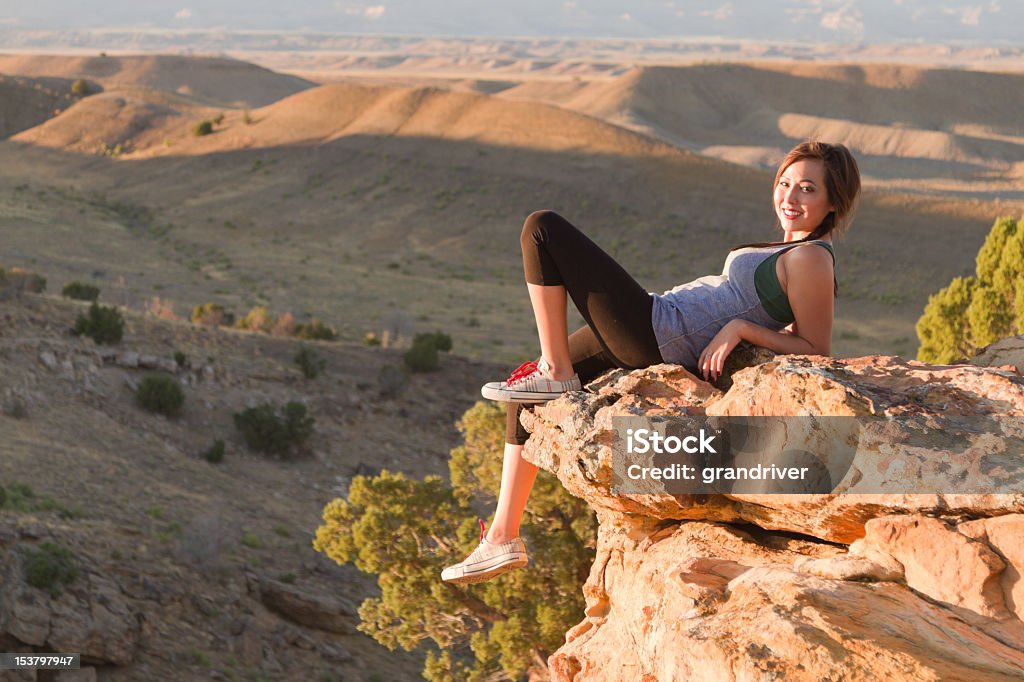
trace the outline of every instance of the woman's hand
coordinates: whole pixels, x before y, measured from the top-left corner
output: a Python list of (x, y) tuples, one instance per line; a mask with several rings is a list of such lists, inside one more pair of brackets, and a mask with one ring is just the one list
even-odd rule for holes
[(703, 350), (698, 361), (698, 368), (707, 382), (710, 373), (711, 381), (715, 381), (721, 376), (726, 358), (741, 340), (740, 330), (744, 323), (742, 320), (731, 320), (721, 329)]

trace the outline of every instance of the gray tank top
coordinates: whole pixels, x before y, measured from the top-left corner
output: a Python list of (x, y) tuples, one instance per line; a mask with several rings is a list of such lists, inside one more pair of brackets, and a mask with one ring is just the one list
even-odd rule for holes
[[(759, 265), (776, 252), (796, 246), (791, 243), (766, 247), (749, 247), (732, 251), (728, 255), (721, 275), (702, 277), (660, 294), (652, 293), (652, 326), (664, 361), (694, 369), (702, 351), (727, 322), (734, 319), (743, 319), (775, 331), (784, 328), (789, 323), (775, 319), (767, 312), (755, 285), (755, 273)], [(805, 243), (825, 244), (831, 253), (831, 245), (820, 240)]]

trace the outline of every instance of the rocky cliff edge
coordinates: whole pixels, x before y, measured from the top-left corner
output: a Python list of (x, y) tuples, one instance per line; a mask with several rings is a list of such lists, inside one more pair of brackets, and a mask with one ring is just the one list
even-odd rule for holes
[(671, 364), (609, 373), (579, 392), (525, 412), (523, 422), (533, 434), (523, 456), (559, 477), (566, 489), (591, 503), (600, 523), (596, 558), (585, 586), (586, 617), (566, 634), (566, 643), (548, 659), (553, 680), (825, 680), (1024, 680), (1024, 488), (1001, 494), (829, 494), (803, 495), (623, 493), (616, 488), (609, 443), (613, 441), (612, 417), (675, 415), (1024, 415), (1021, 338), (1008, 341), (1004, 352), (987, 352), (979, 362), (1001, 361), (999, 368), (967, 364), (936, 366), (882, 356), (847, 359), (772, 355), (750, 350), (736, 355), (741, 368), (728, 377), (724, 391)]

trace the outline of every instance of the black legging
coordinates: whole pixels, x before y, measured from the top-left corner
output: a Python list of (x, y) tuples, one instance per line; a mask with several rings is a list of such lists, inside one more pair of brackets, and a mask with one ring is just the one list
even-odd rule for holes
[[(531, 284), (549, 286), (562, 285), (588, 324), (568, 336), (570, 357), (574, 370), (584, 384), (611, 368), (635, 369), (663, 362), (651, 324), (652, 298), (618, 263), (563, 217), (551, 211), (533, 212), (526, 220), (520, 237), (526, 281)], [(517, 403), (507, 403), (506, 442), (521, 445), (530, 437), (518, 419), (524, 405)]]

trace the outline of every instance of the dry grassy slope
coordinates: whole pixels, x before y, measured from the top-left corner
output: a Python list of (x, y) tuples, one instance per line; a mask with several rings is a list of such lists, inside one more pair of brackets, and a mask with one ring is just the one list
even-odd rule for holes
[[(226, 623), (254, 616), (260, 640), (267, 643), (286, 670), (272, 679), (317, 679), (325, 663), (316, 652), (278, 642), (283, 628), (292, 628), (244, 592), (246, 572), (274, 578), (293, 573), (298, 588), (359, 603), (370, 591), (369, 582), (352, 567), (338, 567), (309, 547), (323, 507), (360, 465), (404, 471), (414, 476), (445, 472), (449, 449), (459, 440), (453, 423), (473, 403), (478, 385), (497, 370), (458, 358), (443, 358), (441, 374), (413, 376), (405, 392), (397, 400), (380, 397), (378, 375), (382, 365), (400, 363), (399, 352), (323, 343), (306, 344), (327, 361), (324, 373), (314, 380), (304, 380), (292, 360), (300, 342), (232, 331), (220, 331), (129, 315), (121, 349), (171, 359), (175, 351), (185, 352), (193, 366), (209, 365), (215, 380), (200, 372), (179, 372), (179, 377), (201, 376), (185, 388), (187, 400), (182, 417), (172, 421), (137, 409), (131, 388), (148, 372), (96, 361), (94, 346), (66, 332), (84, 305), (27, 295), (22, 302), (0, 303), (0, 397), (5, 405), (13, 393), (27, 402), (28, 418), (16, 419), (0, 413), (0, 484), (24, 483), (68, 509), (80, 509), (81, 518), (63, 519), (55, 512), (24, 514), (0, 511), (3, 525), (36, 523), (63, 545), (72, 547), (85, 565), (120, 582), (140, 575), (169, 601), (134, 600), (131, 606), (146, 615), (148, 632), (135, 662), (103, 679), (186, 680), (209, 674), (194, 665), (193, 649), (209, 654), (215, 668), (224, 669), (235, 641)], [(291, 462), (248, 453), (237, 435), (230, 416), (252, 402), (302, 400), (317, 420), (310, 455)], [(388, 652), (362, 635), (341, 636), (300, 628), (308, 637), (342, 646), (354, 655), (355, 663), (329, 667), (341, 679), (364, 680), (371, 672), (397, 680), (417, 680), (419, 664), (409, 656)], [(225, 461), (214, 467), (198, 457), (218, 437), (228, 443)], [(193, 566), (195, 543), (208, 541), (219, 547), (208, 557), (216, 566)], [(54, 354), (58, 367), (49, 370), (40, 358), (43, 351)], [(243, 532), (253, 533), (261, 547), (242, 545)], [(236, 673), (244, 680), (244, 668), (260, 668), (259, 663), (240, 661)], [(202, 602), (219, 605), (217, 613), (202, 613)]]
[(253, 64), (228, 58), (163, 55), (82, 57), (33, 55), (0, 55), (0, 74), (36, 77), (82, 78), (101, 84), (106, 90), (126, 87), (142, 87), (187, 95), (211, 106), (262, 106), (312, 86), (310, 82), (297, 77), (276, 73)]
[(1024, 108), (1024, 74), (1000, 74), (889, 65), (839, 65), (766, 62), (762, 64), (727, 64), (639, 68), (613, 81), (589, 84), (529, 83), (501, 92), (500, 97), (540, 99), (646, 132), (677, 145), (747, 165), (771, 166), (791, 144), (810, 137), (846, 143), (860, 156), (868, 175), (887, 182), (918, 178), (920, 187), (950, 191), (973, 191), (956, 180), (987, 182), (990, 190), (1022, 192), (1018, 182), (1003, 182), (1006, 175), (1014, 176), (1024, 159), (1024, 132), (1018, 112)]
[(71, 80), (48, 78), (40, 79), (0, 75), (0, 139), (6, 138), (45, 122), (74, 103), (76, 99), (70, 93)]
[[(257, 302), (301, 315), (319, 314), (354, 340), (399, 309), (420, 331), (441, 328), (453, 334), (458, 352), (507, 361), (535, 352), (531, 318), (523, 290), (515, 237), (523, 217), (541, 206), (563, 211), (609, 249), (652, 291), (719, 270), (728, 245), (770, 237), (769, 174), (682, 152), (591, 118), (551, 107), (472, 94), (340, 84), (311, 89), (254, 112), (252, 125), (233, 111), (213, 135), (197, 139), (188, 132), (188, 116), (162, 118), (129, 140), (167, 134), (168, 142), (112, 160), (12, 143), (0, 144), (0, 175), (23, 189), (0, 192), (10, 263), (37, 266), (59, 286), (69, 279), (94, 279), (106, 292), (138, 307), (155, 294), (175, 302), (180, 315), (202, 300), (217, 300), (242, 313)], [(1019, 206), (868, 193), (849, 243), (841, 245), (839, 275), (843, 296), (838, 311), (835, 352), (845, 355), (879, 352), (912, 354), (915, 349), (913, 326), (929, 294), (971, 266), (977, 248), (995, 216), (1020, 211)], [(92, 107), (110, 106), (99, 99), (85, 102), (18, 140), (45, 139)], [(147, 107), (179, 105), (167, 95), (136, 90), (129, 96), (109, 94), (129, 104), (135, 96)], [(125, 288), (111, 290), (121, 276)]]
[(174, 131), (180, 137), (186, 135), (198, 120), (215, 116), (215, 110), (200, 106), (181, 96), (148, 89), (123, 88), (97, 94), (84, 98), (65, 111), (36, 126), (13, 137), (18, 142), (90, 154), (129, 153), (141, 149), (166, 146), (169, 142), (168, 133)]

